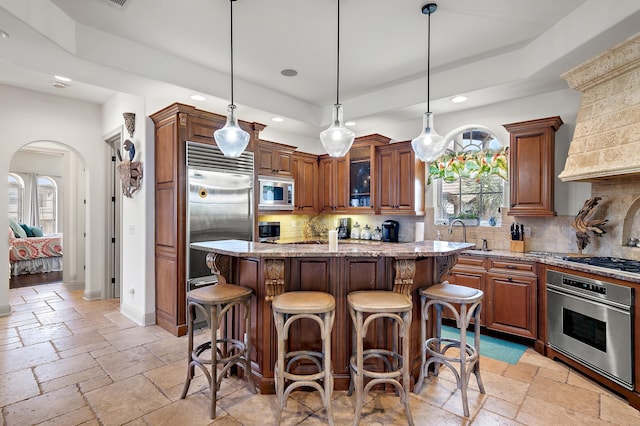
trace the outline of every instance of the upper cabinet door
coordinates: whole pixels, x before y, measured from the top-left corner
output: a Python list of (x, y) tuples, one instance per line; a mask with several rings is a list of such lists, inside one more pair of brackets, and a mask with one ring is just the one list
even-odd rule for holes
[(295, 153), (293, 159), (293, 166), (295, 186), (295, 204), (294, 213), (317, 213), (318, 209), (318, 166), (317, 156), (300, 153)]
[(289, 177), (293, 176), (293, 153), (295, 148), (291, 146), (265, 141), (258, 141), (258, 156), (256, 161), (258, 174), (272, 176), (284, 176)]
[(349, 176), (348, 183), (349, 189), (348, 194), (350, 210), (359, 211), (364, 210), (364, 213), (370, 213), (374, 205), (374, 201), (373, 190), (375, 185), (372, 181), (372, 172), (375, 168), (373, 164), (375, 158), (372, 145), (353, 146), (348, 155), (349, 161)]
[(333, 158), (326, 156), (322, 156), (319, 161), (319, 177), (318, 182), (319, 210), (322, 212), (343, 212), (347, 210), (348, 193), (347, 184), (348, 186), (347, 175), (347, 162), (345, 158)]
[(509, 163), (510, 173), (510, 209), (507, 214), (513, 216), (555, 216), (554, 205), (554, 163), (555, 133), (563, 123), (560, 116), (503, 125), (510, 133)]
[(410, 143), (402, 142), (383, 147), (379, 147), (377, 152), (378, 174), (377, 180), (379, 188), (377, 211), (383, 214), (416, 214), (416, 179), (416, 166), (415, 157)]

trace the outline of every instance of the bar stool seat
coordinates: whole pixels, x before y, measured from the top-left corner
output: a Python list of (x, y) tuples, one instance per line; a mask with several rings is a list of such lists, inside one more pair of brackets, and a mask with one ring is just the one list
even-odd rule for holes
[[(250, 359), (251, 345), (250, 331), (251, 327), (251, 303), (252, 291), (247, 288), (224, 282), (215, 285), (203, 287), (187, 292), (188, 312), (188, 347), (189, 357), (187, 377), (181, 396), (181, 400), (185, 398), (194, 375), (196, 365), (203, 371), (209, 383), (211, 400), (210, 411), (210, 418), (215, 420), (216, 412), (217, 392), (220, 388), (221, 381), (228, 373), (231, 367), (238, 365), (243, 368), (251, 392), (255, 394), (256, 390), (253, 382)], [(243, 340), (227, 337), (217, 337), (217, 332), (227, 312), (236, 305), (244, 305), (245, 335)], [(194, 349), (194, 341), (193, 330), (197, 311), (201, 312), (205, 317), (211, 329), (211, 336), (209, 340), (199, 345)], [(210, 358), (201, 357), (204, 352), (210, 352)], [(222, 370), (218, 372), (217, 366), (222, 364)]]
[[(280, 424), (283, 410), (289, 395), (294, 389), (301, 387), (311, 387), (318, 391), (326, 411), (329, 425), (334, 425), (333, 414), (331, 406), (331, 398), (333, 391), (333, 374), (331, 360), (331, 334), (335, 317), (335, 298), (328, 293), (311, 291), (292, 291), (277, 295), (272, 302), (272, 307), (277, 334), (278, 344), (277, 362), (274, 371), (276, 392), (278, 403), (278, 411), (276, 419), (276, 425)], [(289, 351), (285, 344), (288, 338), (289, 329), (294, 322), (305, 318), (311, 319), (319, 325), (322, 344), (322, 352), (307, 350)], [(314, 364), (318, 372), (309, 374), (299, 374), (291, 372), (291, 368), (299, 361), (308, 361)]]
[[(348, 394), (352, 395), (354, 388), (356, 395), (354, 426), (359, 424), (365, 396), (373, 386), (383, 383), (388, 383), (394, 386), (405, 408), (408, 424), (414, 424), (409, 405), (409, 379), (410, 357), (409, 346), (412, 311), (413, 304), (411, 298), (403, 294), (391, 291), (377, 290), (354, 291), (347, 295), (347, 302), (353, 325), (352, 345), (356, 348), (350, 359), (351, 382)], [(364, 341), (369, 327), (373, 321), (381, 318), (386, 318), (394, 321), (392, 343), (392, 348), (374, 348), (364, 349)], [(372, 360), (377, 361), (384, 366), (384, 371), (375, 371), (371, 369), (376, 364), (364, 363)], [(401, 351), (397, 348), (401, 340)], [(365, 386), (364, 379), (370, 379)]]
[[(424, 385), (424, 377), (428, 375), (428, 369), (431, 363), (435, 364), (434, 376), (438, 375), (439, 370), (438, 363), (447, 366), (453, 373), (456, 379), (457, 387), (461, 392), (464, 415), (469, 417), (469, 411), (467, 397), (467, 389), (471, 372), (475, 375), (481, 394), (485, 393), (480, 373), (479, 353), (480, 349), (480, 314), (484, 295), (481, 290), (452, 284), (445, 282), (421, 289), (421, 312), (422, 316), (421, 327), (421, 367), (419, 379), (414, 389), (414, 393), (419, 393)], [(456, 321), (456, 325), (460, 333), (459, 339), (445, 338), (441, 337), (442, 307), (446, 307), (454, 314)], [(429, 307), (435, 305), (436, 317), (436, 337), (426, 338), (427, 323), (429, 319)], [(472, 317), (474, 321), (474, 343), (469, 345), (466, 340), (466, 331)], [(453, 357), (445, 353), (452, 348), (456, 348), (458, 353)], [(459, 364), (459, 371), (454, 367), (453, 363)], [(454, 304), (460, 304), (460, 311), (457, 310)]]

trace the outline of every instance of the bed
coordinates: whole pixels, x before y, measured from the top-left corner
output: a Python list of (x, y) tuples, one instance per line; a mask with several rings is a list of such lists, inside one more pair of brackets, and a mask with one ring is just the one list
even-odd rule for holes
[(63, 249), (62, 234), (54, 234), (38, 237), (16, 238), (14, 233), (10, 229), (9, 238), (9, 255), (11, 275), (32, 274), (59, 271), (63, 271)]

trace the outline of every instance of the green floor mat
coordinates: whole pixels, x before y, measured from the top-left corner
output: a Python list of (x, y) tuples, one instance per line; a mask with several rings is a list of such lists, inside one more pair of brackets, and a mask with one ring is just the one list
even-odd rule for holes
[[(515, 343), (489, 336), (481, 335), (480, 342), (480, 355), (506, 362), (510, 364), (516, 364), (527, 348), (528, 347), (521, 344)], [(460, 335), (458, 330), (453, 327), (442, 325), (442, 337), (458, 339)], [(467, 331), (467, 343), (472, 344), (474, 337), (472, 331)]]

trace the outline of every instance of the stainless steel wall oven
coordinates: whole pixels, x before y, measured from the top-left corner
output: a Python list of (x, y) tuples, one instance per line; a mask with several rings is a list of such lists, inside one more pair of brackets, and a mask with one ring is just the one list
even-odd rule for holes
[(599, 280), (555, 271), (547, 270), (547, 317), (549, 346), (559, 352), (628, 389), (633, 391), (633, 318), (632, 311), (634, 295), (632, 288)]

